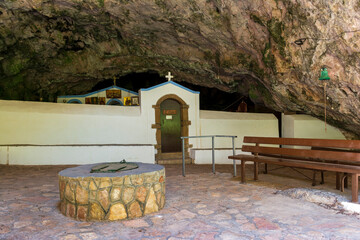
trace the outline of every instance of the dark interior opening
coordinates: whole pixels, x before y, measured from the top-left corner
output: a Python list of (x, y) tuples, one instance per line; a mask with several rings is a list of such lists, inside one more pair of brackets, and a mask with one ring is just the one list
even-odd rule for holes
[[(238, 110), (239, 106), (242, 101), (246, 102), (247, 108), (247, 112), (269, 113), (273, 113), (274, 111), (265, 107), (265, 106), (253, 103), (250, 98), (239, 93), (230, 93), (222, 91), (216, 88), (212, 88), (201, 86), (196, 85), (186, 82), (177, 82), (181, 85), (194, 91), (200, 92), (200, 110), (211, 110), (235, 112)], [(161, 76), (155, 71), (149, 71), (147, 72), (135, 73), (131, 73), (123, 76), (117, 77), (116, 85), (118, 86), (132, 91), (137, 92), (142, 88), (146, 88), (150, 87), (166, 82), (167, 80), (166, 78)], [(113, 79), (105, 79), (94, 86), (91, 91), (96, 91), (113, 85)]]

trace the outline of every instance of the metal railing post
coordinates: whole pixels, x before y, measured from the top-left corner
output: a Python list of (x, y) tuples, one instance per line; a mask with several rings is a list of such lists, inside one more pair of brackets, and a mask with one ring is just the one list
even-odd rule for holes
[(212, 171), (214, 175), (215, 173), (215, 157), (214, 144), (214, 140), (215, 136), (212, 136)]
[[(182, 174), (185, 178), (185, 144), (184, 139), (195, 138), (207, 138), (211, 137), (212, 139), (212, 171), (215, 175), (215, 145), (214, 141), (215, 137), (231, 137), (232, 139), (233, 155), (235, 155), (235, 150), (234, 139), (238, 137), (237, 136), (219, 135), (212, 135), (208, 136), (192, 136), (180, 137), (182, 140)], [(236, 167), (235, 160), (233, 160), (234, 166), (234, 176), (236, 176)]]
[(184, 178), (185, 176), (185, 149), (184, 138), (182, 138), (182, 174)]
[[(233, 155), (237, 154), (235, 152), (235, 148), (234, 141), (235, 137), (233, 135), (232, 139), (232, 143), (233, 153)], [(234, 177), (236, 177), (236, 171), (237, 173), (236, 168), (236, 163), (234, 159), (233, 161), (233, 165), (234, 173)]]

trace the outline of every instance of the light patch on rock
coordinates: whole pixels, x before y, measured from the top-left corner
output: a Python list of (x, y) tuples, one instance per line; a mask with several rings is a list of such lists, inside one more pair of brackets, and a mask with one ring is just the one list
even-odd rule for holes
[(314, 189), (296, 188), (293, 189), (289, 189), (275, 192), (277, 193), (274, 194), (278, 194), (291, 197), (292, 198), (304, 200), (310, 202), (315, 203), (321, 206), (349, 214), (360, 214), (360, 204), (356, 203), (349, 202), (349, 200), (343, 196), (333, 193)]
[(340, 203), (342, 207), (343, 207), (345, 211), (352, 213), (355, 213), (360, 214), (360, 204), (349, 202), (342, 202)]

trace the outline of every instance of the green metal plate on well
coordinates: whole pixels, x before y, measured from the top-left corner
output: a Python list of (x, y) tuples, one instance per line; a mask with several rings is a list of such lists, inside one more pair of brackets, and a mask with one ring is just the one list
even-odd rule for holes
[(138, 165), (135, 163), (127, 162), (123, 161), (121, 162), (120, 162), (100, 164), (93, 167), (90, 172), (93, 173), (112, 173), (117, 172), (130, 170), (138, 168)]

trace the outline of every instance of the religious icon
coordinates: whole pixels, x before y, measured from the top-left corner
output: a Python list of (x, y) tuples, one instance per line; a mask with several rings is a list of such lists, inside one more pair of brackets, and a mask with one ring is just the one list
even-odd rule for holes
[(109, 98), (121, 98), (121, 90), (106, 90), (106, 97)]
[(124, 97), (124, 105), (126, 106), (130, 106), (131, 104), (131, 97)]
[(135, 96), (131, 97), (131, 105), (139, 105), (139, 97), (138, 96)]
[(98, 99), (99, 101), (98, 97), (88, 97), (90, 98), (85, 98), (85, 104), (98, 104)]
[(99, 104), (101, 105), (105, 105), (105, 97), (99, 97)]

